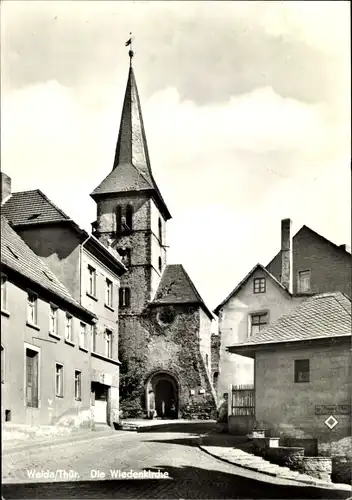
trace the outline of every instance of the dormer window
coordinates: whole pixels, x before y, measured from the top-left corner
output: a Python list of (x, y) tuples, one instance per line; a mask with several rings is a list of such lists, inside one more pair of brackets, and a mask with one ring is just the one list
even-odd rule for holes
[(266, 282), (265, 278), (255, 278), (253, 282), (253, 291), (255, 294), (260, 293), (265, 293), (266, 291)]

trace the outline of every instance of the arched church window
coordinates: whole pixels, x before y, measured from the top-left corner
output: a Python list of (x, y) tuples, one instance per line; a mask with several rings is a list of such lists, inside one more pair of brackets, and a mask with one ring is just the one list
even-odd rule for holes
[(209, 357), (207, 353), (206, 355), (206, 367), (208, 370), (209, 366)]
[(129, 307), (130, 305), (130, 289), (126, 287), (121, 287), (119, 290), (119, 307), (123, 308), (125, 307)]
[(213, 377), (213, 385), (215, 389), (217, 386), (219, 374), (218, 372), (214, 372)]
[(130, 204), (128, 204), (126, 208), (126, 222), (127, 230), (131, 231), (132, 230), (133, 220), (133, 206)]
[(159, 216), (158, 223), (158, 236), (160, 244), (162, 244), (162, 224), (161, 219)]

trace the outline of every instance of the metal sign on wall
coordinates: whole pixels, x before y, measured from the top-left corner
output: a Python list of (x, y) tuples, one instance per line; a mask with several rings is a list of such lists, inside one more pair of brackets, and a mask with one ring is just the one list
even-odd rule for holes
[(333, 414), (338, 415), (347, 415), (351, 414), (351, 406), (347, 404), (342, 404), (344, 405), (316, 405), (315, 408), (315, 414), (318, 415), (329, 415)]

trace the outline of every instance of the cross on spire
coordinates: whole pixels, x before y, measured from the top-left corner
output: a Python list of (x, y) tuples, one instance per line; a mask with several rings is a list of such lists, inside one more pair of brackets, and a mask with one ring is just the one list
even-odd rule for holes
[(130, 38), (126, 41), (125, 46), (130, 46), (130, 48), (128, 54), (130, 58), (130, 66), (132, 66), (132, 59), (134, 56), (134, 52), (132, 48), (132, 44), (133, 40), (132, 32), (130, 32)]

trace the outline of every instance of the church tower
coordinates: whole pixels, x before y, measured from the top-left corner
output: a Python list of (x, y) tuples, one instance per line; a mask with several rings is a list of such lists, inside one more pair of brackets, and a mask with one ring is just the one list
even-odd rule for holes
[[(120, 404), (125, 416), (131, 417), (154, 413), (161, 417), (175, 418), (186, 413), (181, 411), (189, 402), (189, 381), (194, 391), (202, 387), (202, 400), (207, 406), (209, 398), (214, 401), (214, 392), (207, 373), (206, 362), (210, 364), (210, 327), (212, 316), (181, 265), (167, 265), (166, 224), (171, 216), (153, 176), (150, 161), (136, 81), (132, 64), (133, 53), (130, 49), (130, 65), (114, 161), (112, 170), (91, 194), (97, 205), (97, 219), (93, 226), (93, 234), (108, 247), (112, 247), (119, 252), (128, 271), (122, 276), (119, 294), (119, 356), (121, 363)], [(186, 337), (192, 346), (184, 355), (181, 345)], [(201, 324), (205, 333), (201, 351), (199, 344)], [(185, 369), (190, 380), (186, 383), (182, 381)], [(209, 353), (207, 345), (209, 323)], [(215, 410), (212, 403), (209, 412)]]

